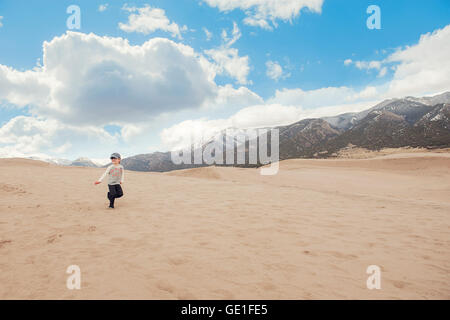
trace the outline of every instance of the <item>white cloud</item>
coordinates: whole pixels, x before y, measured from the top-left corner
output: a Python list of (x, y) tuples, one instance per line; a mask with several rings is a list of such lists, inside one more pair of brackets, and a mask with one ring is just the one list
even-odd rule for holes
[(241, 37), (241, 33), (236, 23), (233, 21), (233, 29), (230, 37), (225, 29), (222, 30), (222, 35), (223, 43), (220, 47), (203, 51), (203, 52), (215, 62), (215, 69), (218, 74), (225, 74), (235, 79), (240, 84), (247, 84), (251, 83), (247, 79), (250, 70), (249, 63), (249, 56), (239, 56), (239, 51), (235, 48), (230, 47)]
[(182, 38), (181, 33), (183, 31), (187, 31), (187, 26), (180, 27), (174, 22), (172, 22), (167, 18), (164, 10), (159, 8), (153, 8), (146, 4), (143, 8), (129, 7), (126, 4), (122, 9), (129, 12), (128, 21), (127, 23), (119, 23), (119, 28), (126, 32), (136, 32), (146, 34), (152, 33), (158, 30), (160, 30), (171, 33), (172, 37)]
[(394, 70), (393, 79), (388, 83), (389, 89), (385, 94), (386, 97), (392, 97), (410, 95), (414, 95), (418, 96), (450, 90), (450, 59), (447, 53), (450, 49), (450, 24), (445, 27), (422, 35), (417, 44), (398, 49), (383, 60), (377, 61), (353, 61), (348, 59), (343, 63), (346, 65), (354, 64), (359, 70), (379, 70), (378, 77), (384, 77), (389, 69)]
[(387, 73), (387, 67), (382, 67), (379, 72), (378, 77), (384, 77)]
[(222, 29), (222, 37), (225, 46), (229, 47), (235, 43), (242, 35), (242, 34), (237, 24), (233, 20), (233, 28), (231, 33), (231, 37), (229, 37), (227, 32), (226, 29)]
[(358, 102), (362, 100), (376, 99), (378, 94), (375, 87), (367, 87), (360, 91), (358, 91), (348, 87), (343, 86), (341, 87), (328, 87), (311, 90), (303, 90), (299, 88), (293, 89), (288, 89), (276, 90), (275, 95), (267, 100), (267, 103), (287, 105), (293, 105), (302, 106), (309, 109), (334, 105), (338, 105)]
[(267, 61), (266, 64), (267, 72), (266, 70), (266, 75), (270, 78), (274, 80), (277, 80), (282, 76), (283, 72), (282, 67), (276, 62), (271, 61)]
[(243, 22), (248, 25), (261, 28), (267, 30), (273, 30), (273, 27), (269, 24), (267, 20), (263, 19), (259, 19), (252, 17), (247, 17), (245, 18), (244, 18)]
[(57, 154), (63, 154), (69, 150), (72, 147), (72, 143), (68, 141), (58, 147), (54, 148), (52, 151)]
[(3, 16), (0, 16), (0, 28), (3, 27), (3, 22), (2, 24)]
[(206, 50), (205, 49), (204, 53), (213, 59), (216, 65), (216, 72), (219, 74), (226, 74), (231, 77), (236, 79), (239, 84), (248, 84), (249, 82), (247, 78), (250, 70), (249, 63), (249, 56), (240, 57), (237, 49), (233, 48), (221, 47), (222, 48)]
[(79, 152), (87, 151), (94, 148), (99, 148), (110, 145), (116, 141), (116, 138), (102, 129), (87, 126), (81, 127), (77, 126), (65, 125), (56, 120), (25, 116), (18, 116), (11, 119), (0, 128), (0, 157), (48, 156), (57, 156), (65, 153), (72, 148), (77, 148)]
[(450, 54), (450, 24), (445, 27), (423, 35), (416, 45), (400, 48), (386, 59), (386, 63), (395, 63), (395, 70), (393, 78), (389, 85), (388, 96), (418, 95), (446, 91), (450, 89)]
[(92, 34), (68, 32), (48, 42), (44, 42), (43, 48), (44, 52), (43, 67), (21, 72), (0, 64), (0, 98), (20, 106), (31, 105), (31, 109), (38, 115), (59, 119), (67, 123), (93, 123), (100, 125), (117, 122), (122, 124), (149, 120), (160, 114), (184, 109), (200, 107), (213, 104), (219, 90), (214, 81), (215, 69), (208, 60), (194, 51), (191, 47), (162, 38), (153, 38), (139, 46), (131, 46), (128, 41), (121, 38), (102, 37)]
[[(132, 153), (147, 151), (150, 144), (156, 145), (154, 138), (154, 125), (161, 120), (170, 121), (171, 115), (183, 112), (203, 112), (210, 110), (236, 108), (263, 103), (261, 97), (245, 87), (234, 88), (231, 84), (219, 86), (214, 82), (217, 66), (188, 46), (162, 38), (154, 38), (140, 45), (131, 46), (128, 41), (121, 38), (101, 37), (94, 34), (69, 32), (43, 44), (43, 54), (42, 65), (26, 71), (19, 71), (0, 64), (0, 100), (19, 107), (27, 106), (34, 116), (12, 119), (0, 129), (0, 156), (22, 156), (50, 154), (93, 155), (98, 157), (119, 145)], [(108, 124), (118, 125), (120, 131), (111, 137), (102, 127)], [(86, 141), (90, 143), (87, 150)], [(102, 138), (110, 137), (111, 141)]]
[(247, 16), (244, 20), (244, 23), (253, 26), (255, 26), (270, 30), (277, 26), (276, 20), (288, 21), (292, 22), (293, 19), (299, 16), (302, 9), (306, 9), (312, 12), (321, 13), (323, 0), (242, 0), (202, 0), (212, 7), (216, 7), (221, 11), (228, 12), (237, 9), (243, 10)]
[(123, 141), (130, 142), (136, 136), (142, 133), (146, 129), (147, 125), (145, 124), (126, 124), (122, 126), (121, 131), (121, 137), (125, 140)]
[(208, 120), (205, 118), (194, 120), (186, 120), (180, 123), (165, 129), (160, 133), (160, 137), (164, 145), (170, 150), (179, 150), (194, 144), (201, 143), (202, 139), (206, 139), (206, 137), (211, 137), (217, 133), (220, 128), (226, 128), (225, 120)]
[(266, 71), (266, 75), (270, 78), (276, 81), (277, 81), (281, 78), (284, 79), (290, 76), (292, 74), (288, 73), (284, 73), (282, 66), (277, 62), (271, 61), (270, 60), (266, 62), (266, 66), (267, 70)]
[(213, 35), (212, 32), (210, 32), (207, 28), (203, 27), (203, 31), (204, 31), (206, 36), (206, 40), (209, 41), (211, 40)]
[(226, 109), (238, 106), (243, 108), (249, 106), (264, 103), (264, 100), (258, 95), (247, 88), (242, 86), (237, 89), (233, 88), (231, 84), (227, 84), (223, 86), (219, 86), (218, 94), (213, 107), (218, 108)]
[(347, 66), (354, 64), (358, 69), (363, 70), (371, 70), (373, 69), (378, 71), (378, 77), (383, 77), (385, 76), (387, 72), (387, 68), (383, 66), (383, 61), (375, 61), (377, 60), (369, 61), (352, 61), (351, 59), (347, 59), (344, 61), (344, 65)]
[(370, 62), (364, 61), (356, 61), (354, 62), (356, 67), (361, 70), (375, 69), (379, 70), (381, 67), (381, 62), (379, 61), (368, 61)]
[(347, 59), (344, 61), (344, 65), (346, 66), (351, 65), (353, 61), (351, 60), (353, 59)]
[(14, 105), (24, 106), (28, 104), (45, 104), (50, 93), (52, 82), (50, 78), (43, 72), (43, 69), (30, 70), (22, 72), (0, 64), (0, 100), (6, 100)]
[(98, 10), (99, 12), (103, 12), (106, 11), (109, 5), (108, 3), (104, 4), (99, 5)]

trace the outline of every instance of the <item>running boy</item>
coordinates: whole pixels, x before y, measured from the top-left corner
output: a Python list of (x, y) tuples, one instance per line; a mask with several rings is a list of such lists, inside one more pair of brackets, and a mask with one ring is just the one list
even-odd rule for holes
[(94, 183), (96, 185), (100, 184), (107, 174), (108, 176), (108, 184), (109, 192), (106, 194), (110, 202), (109, 208), (114, 208), (114, 203), (115, 199), (123, 196), (123, 191), (121, 185), (124, 180), (124, 167), (120, 164), (121, 158), (120, 154), (114, 152), (110, 157), (112, 164), (108, 166), (106, 170), (103, 174), (99, 179), (99, 180)]

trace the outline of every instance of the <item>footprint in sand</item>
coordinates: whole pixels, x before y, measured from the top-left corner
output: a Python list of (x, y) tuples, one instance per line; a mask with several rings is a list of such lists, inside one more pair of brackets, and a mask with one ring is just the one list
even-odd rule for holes
[(7, 184), (0, 184), (0, 190), (4, 192), (7, 192), (15, 194), (23, 194), (27, 193), (26, 191), (17, 186), (15, 186)]
[(277, 289), (277, 288), (273, 283), (267, 282), (265, 282), (261, 284), (261, 286), (264, 290), (268, 291), (272, 291)]
[(169, 264), (174, 265), (176, 266), (181, 265), (187, 262), (187, 259), (186, 258), (178, 257), (172, 257), (168, 259)]
[(398, 280), (391, 280), (393, 281), (389, 281), (397, 288), (402, 289), (406, 286), (408, 285), (408, 283), (404, 281)]
[(51, 236), (47, 239), (47, 243), (54, 243), (57, 239), (62, 237), (62, 234), (56, 234)]
[(164, 281), (161, 281), (156, 284), (156, 285), (158, 289), (169, 293), (174, 293), (175, 290), (173, 286), (169, 283)]
[(309, 250), (305, 250), (302, 252), (306, 255), (313, 256), (317, 256), (317, 254), (313, 252), (312, 252)]
[(3, 246), (12, 242), (11, 240), (0, 240), (0, 248), (4, 247)]
[(96, 231), (96, 226), (89, 226), (88, 230), (89, 232), (93, 232)]

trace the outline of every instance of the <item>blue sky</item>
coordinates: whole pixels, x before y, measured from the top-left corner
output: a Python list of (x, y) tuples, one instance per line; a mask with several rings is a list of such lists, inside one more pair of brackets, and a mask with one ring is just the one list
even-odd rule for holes
[[(187, 134), (192, 127), (208, 132), (230, 125), (270, 125), (270, 112), (284, 117), (274, 117), (273, 125), (296, 121), (309, 115), (351, 110), (392, 96), (429, 94), (449, 90), (448, 85), (439, 74), (433, 75), (432, 85), (409, 87), (405, 85), (426, 69), (431, 75), (436, 59), (446, 59), (441, 55), (430, 57), (429, 65), (419, 59), (422, 51), (421, 36), (429, 34), (428, 42), (440, 48), (448, 42), (446, 26), (450, 23), (450, 2), (445, 0), (424, 1), (304, 0), (292, 0), (291, 4), (297, 3), (319, 7), (319, 12), (306, 7), (298, 11), (287, 8), (283, 12), (290, 12), (290, 22), (277, 15), (277, 8), (258, 6), (247, 9), (240, 7), (227, 11), (214, 4), (227, 5), (227, 0), (92, 1), (45, 1), (1, 0), (0, 5), (0, 65), (7, 67), (21, 77), (43, 62), (43, 43), (67, 33), (66, 19), (70, 16), (65, 12), (69, 5), (78, 5), (81, 10), (81, 29), (74, 32), (127, 39), (132, 46), (141, 46), (152, 38), (166, 38), (178, 44), (184, 44), (206, 58), (216, 69), (211, 90), (205, 82), (206, 93), (201, 91), (198, 97), (178, 97), (182, 100), (200, 101), (210, 93), (225, 86), (248, 91), (232, 101), (213, 107), (197, 106), (176, 107), (167, 112), (151, 98), (139, 97), (132, 113), (137, 115), (126, 120), (122, 114), (104, 121), (91, 121), (79, 116), (79, 112), (90, 112), (72, 101), (66, 105), (61, 93), (51, 97), (56, 105), (44, 106), (45, 95), (39, 90), (39, 100), (16, 98), (26, 91), (34, 90), (41, 74), (32, 75), (33, 80), (15, 82), (12, 71), (4, 71), (4, 88), (0, 90), (0, 123), (4, 137), (0, 142), (0, 156), (25, 155), (35, 154), (71, 158), (82, 156), (100, 158), (112, 148), (121, 149), (128, 155), (173, 148), (183, 135)], [(138, 10), (147, 6), (154, 9), (163, 9), (166, 19), (181, 29), (179, 38), (161, 27), (149, 32), (125, 31), (119, 24), (130, 24), (129, 17), (133, 14), (144, 14)], [(64, 141), (54, 138), (52, 134), (60, 137), (58, 130), (65, 130), (66, 126), (77, 126), (93, 133), (87, 138), (82, 136)], [(102, 82), (84, 92), (100, 92), (94, 97), (100, 101), (109, 101), (97, 96), (102, 93), (110, 96), (120, 85), (102, 76)], [(366, 25), (368, 5), (378, 5), (381, 10), (381, 30), (369, 30)], [(271, 30), (249, 24), (245, 21), (262, 7), (268, 15), (262, 17), (271, 26)], [(206, 52), (213, 49), (216, 54), (237, 50), (236, 60), (217, 61)], [(166, 95), (190, 95), (182, 83), (171, 80), (173, 87), (164, 91)], [(22, 126), (31, 121), (40, 128), (33, 136), (14, 127)], [(227, 47), (223, 32), (227, 32), (228, 39), (232, 38), (233, 27), (238, 30), (236, 40)], [(55, 108), (71, 108), (69, 118), (53, 112)], [(52, 132), (42, 132), (46, 120), (59, 128)], [(151, 65), (142, 65), (142, 69), (131, 72), (152, 72)], [(90, 103), (91, 94), (75, 99)], [(142, 122), (138, 113), (154, 115)], [(90, 59), (72, 52), (74, 60)], [(11, 122), (22, 115), (22, 124)], [(127, 62), (118, 62), (123, 69), (127, 70)], [(26, 141), (36, 147), (23, 148)], [(99, 6), (105, 4), (107, 9), (100, 13)], [(204, 27), (212, 34), (208, 40)], [(270, 74), (269, 65), (277, 67)], [(117, 67), (116, 63), (108, 66), (111, 70)], [(101, 117), (101, 113), (95, 113), (91, 117)], [(101, 102), (99, 108), (109, 108)], [(73, 40), (65, 39), (64, 45)], [(431, 34), (441, 30), (439, 35)]]

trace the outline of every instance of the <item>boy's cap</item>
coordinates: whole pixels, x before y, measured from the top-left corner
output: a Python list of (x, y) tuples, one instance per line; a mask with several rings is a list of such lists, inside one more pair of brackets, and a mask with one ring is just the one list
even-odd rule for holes
[(110, 158), (121, 158), (120, 154), (118, 153), (115, 153), (111, 154)]

